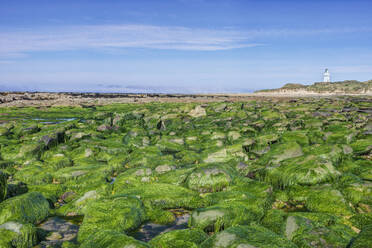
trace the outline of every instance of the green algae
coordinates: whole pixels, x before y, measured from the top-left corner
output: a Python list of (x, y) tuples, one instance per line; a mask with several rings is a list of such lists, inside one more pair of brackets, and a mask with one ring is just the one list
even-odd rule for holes
[[(192, 104), (182, 103), (118, 104), (85, 108), (67, 107), (1, 109), (8, 123), (0, 125), (0, 168), (7, 179), (0, 181), (0, 192), (4, 193), (0, 218), (6, 222), (37, 223), (49, 214), (83, 218), (79, 235), (80, 243), (63, 242), (65, 247), (115, 247), (122, 245), (145, 247), (151, 246), (158, 247), (221, 247), (233, 240), (230, 247), (276, 247), (283, 241), (282, 247), (345, 247), (349, 244), (368, 244), (368, 240), (361, 238), (353, 230), (362, 230), (371, 223), (371, 184), (372, 179), (370, 114), (362, 111), (370, 107), (368, 101), (352, 98), (307, 99), (221, 103)], [(179, 208), (190, 211), (189, 228), (160, 235), (147, 244), (128, 237), (147, 221), (163, 225), (173, 225), (176, 216), (170, 210)], [(17, 234), (7, 233), (4, 244), (14, 246)], [(130, 198), (127, 203), (113, 203), (114, 198)], [(206, 238), (205, 233), (212, 234), (210, 241), (202, 243), (201, 237)], [(37, 244), (36, 238), (26, 242)], [(236, 227), (236, 232), (225, 232)], [(29, 194), (37, 194), (32, 200)], [(193, 240), (192, 233), (197, 234)]]

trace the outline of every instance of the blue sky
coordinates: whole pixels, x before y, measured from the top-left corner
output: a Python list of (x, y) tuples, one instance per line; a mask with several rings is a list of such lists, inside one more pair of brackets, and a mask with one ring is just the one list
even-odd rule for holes
[(286, 83), (298, 83), (309, 84), (321, 80), (323, 69), (329, 68), (333, 81), (352, 79), (364, 81), (372, 79), (372, 1), (314, 0), (309, 1), (269, 0), (252, 1), (248, 0), (104, 0), (65, 0), (61, 1), (37, 0), (0, 0), (0, 90), (138, 92), (176, 92), (193, 93), (216, 92), (247, 92), (258, 89), (279, 87)]

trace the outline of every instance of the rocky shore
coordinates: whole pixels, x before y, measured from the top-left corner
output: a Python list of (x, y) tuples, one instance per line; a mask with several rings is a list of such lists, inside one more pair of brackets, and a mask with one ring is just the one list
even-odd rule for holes
[(0, 92), (0, 107), (26, 107), (30, 106), (39, 107), (68, 106), (79, 106), (84, 107), (88, 106), (105, 105), (117, 103), (148, 103), (152, 102), (177, 103), (186, 103), (199, 102), (203, 103), (214, 102), (231, 102), (256, 100), (269, 97), (283, 99), (287, 98), (310, 97), (327, 97), (350, 96), (372, 97), (372, 91), (356, 93), (349, 93), (340, 91), (334, 92), (317, 92), (300, 89), (290, 89), (282, 88), (277, 90), (266, 90), (253, 93), (231, 94), (139, 94), (117, 93), (73, 93), (27, 92)]

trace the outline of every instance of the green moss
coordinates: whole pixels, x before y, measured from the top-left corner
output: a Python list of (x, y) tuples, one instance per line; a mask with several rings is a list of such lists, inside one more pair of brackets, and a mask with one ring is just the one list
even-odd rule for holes
[(49, 213), (49, 205), (48, 201), (44, 198), (42, 194), (38, 192), (31, 192), (19, 196), (13, 197), (4, 201), (5, 202), (0, 203), (0, 225), (8, 221), (18, 221), (24, 223), (39, 223), (47, 217)]
[(88, 205), (83, 222), (79, 229), (78, 238), (79, 242), (85, 241), (89, 236), (91, 234), (100, 230), (114, 230), (120, 232), (125, 232), (133, 230), (140, 226), (145, 219), (145, 213), (143, 205), (141, 201), (135, 197), (129, 196), (121, 196), (119, 195), (106, 198), (102, 198), (92, 202)]

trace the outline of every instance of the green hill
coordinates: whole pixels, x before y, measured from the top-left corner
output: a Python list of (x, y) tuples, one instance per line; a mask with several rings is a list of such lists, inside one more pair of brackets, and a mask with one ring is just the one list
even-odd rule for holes
[(344, 81), (327, 83), (321, 82), (317, 82), (311, 85), (293, 84), (289, 83), (278, 89), (270, 89), (257, 91), (254, 93), (302, 93), (306, 94), (307, 93), (312, 94), (316, 93), (323, 94), (372, 94), (372, 80), (362, 82), (354, 80), (348, 80)]

